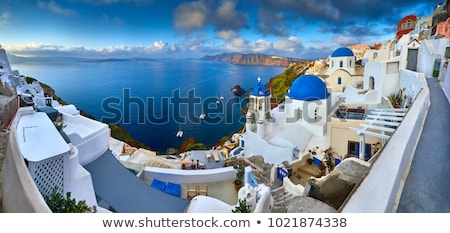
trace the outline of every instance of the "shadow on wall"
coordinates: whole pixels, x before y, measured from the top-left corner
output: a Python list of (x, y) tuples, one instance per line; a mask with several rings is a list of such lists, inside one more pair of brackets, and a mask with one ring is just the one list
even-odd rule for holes
[(355, 186), (359, 184), (364, 178), (368, 172), (370, 164), (367, 162), (352, 157), (344, 160), (327, 176), (320, 178), (311, 177), (308, 181), (305, 190), (304, 195), (310, 197), (317, 199), (338, 210), (347, 198)]

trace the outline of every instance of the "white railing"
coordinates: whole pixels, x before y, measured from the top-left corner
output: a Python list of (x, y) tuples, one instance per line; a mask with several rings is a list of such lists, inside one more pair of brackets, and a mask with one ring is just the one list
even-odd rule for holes
[(33, 180), (31, 177), (22, 157), (16, 139), (16, 128), (18, 121), (23, 114), (28, 114), (31, 109), (19, 109), (15, 119), (12, 124), (10, 131), (6, 157), (0, 175), (2, 187), (2, 207), (4, 212), (36, 213), (49, 213), (51, 212)]
[(430, 95), (427, 83), (423, 74), (420, 78), (422, 89), (413, 103), (403, 121), (389, 141), (378, 155), (378, 158), (373, 162), (367, 175), (361, 183), (353, 192), (347, 201), (343, 205), (341, 212), (346, 213), (364, 212), (375, 213), (396, 212), (402, 189), (409, 170), (416, 146), (420, 137), (430, 104)]

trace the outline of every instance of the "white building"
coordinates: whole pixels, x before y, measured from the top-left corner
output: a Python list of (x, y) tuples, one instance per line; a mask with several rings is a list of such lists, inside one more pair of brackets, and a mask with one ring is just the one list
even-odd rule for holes
[(346, 47), (342, 47), (337, 49), (331, 54), (331, 56), (329, 64), (328, 74), (330, 75), (337, 70), (346, 70), (350, 75), (354, 75), (355, 73), (355, 56), (351, 49), (350, 49)]
[(247, 113), (246, 132), (241, 140), (241, 144), (244, 148), (244, 156), (249, 157), (256, 155), (263, 155), (266, 162), (276, 164), (297, 159), (302, 152), (313, 147), (327, 148), (329, 140), (327, 136), (327, 120), (331, 103), (330, 96), (324, 81), (319, 77), (312, 75), (303, 75), (294, 81), (285, 97), (285, 102), (273, 110), (270, 110), (270, 95), (261, 83), (259, 78), (254, 90), (250, 93), (249, 108)]

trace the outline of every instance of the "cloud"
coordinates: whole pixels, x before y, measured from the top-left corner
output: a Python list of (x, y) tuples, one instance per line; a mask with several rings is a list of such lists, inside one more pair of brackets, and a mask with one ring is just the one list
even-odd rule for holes
[(133, 3), (137, 5), (141, 5), (148, 4), (154, 2), (154, 0), (81, 0), (84, 2), (95, 5), (110, 5), (122, 3), (128, 4), (129, 3)]
[(299, 53), (299, 52), (304, 50), (304, 48), (302, 42), (299, 38), (294, 36), (291, 36), (287, 38), (281, 38), (274, 43), (274, 48), (277, 50), (284, 52), (295, 53)]
[(55, 3), (54, 1), (46, 2), (44, 2), (40, 0), (37, 1), (39, 7), (45, 9), (47, 9), (54, 13), (62, 15), (70, 16), (78, 14), (77, 13), (77, 12), (70, 9), (63, 8)]
[[(110, 46), (104, 47), (90, 48), (83, 46), (63, 46), (51, 44), (41, 44), (33, 42), (20, 45), (2, 45), (8, 53), (20, 56), (25, 56), (29, 57), (34, 56), (38, 57), (42, 56), (46, 56), (50, 57), (55, 56), (93, 58), (120, 58), (143, 57), (161, 58), (164, 57), (175, 57), (179, 58), (184, 57), (200, 57), (209, 52), (215, 52), (219, 50), (216, 46), (208, 46), (208, 41), (206, 36), (202, 34), (190, 38), (175, 44), (171, 44), (168, 42), (161, 40), (155, 41), (147, 45), (137, 45), (133, 46), (121, 45)], [(220, 46), (219, 49), (224, 49)]]
[(354, 44), (358, 44), (362, 42), (360, 41), (366, 41), (366, 40), (359, 38), (361, 37), (347, 36), (342, 35), (334, 37), (332, 41), (334, 41), (339, 47), (352, 45)]
[(223, 0), (220, 5), (215, 12), (212, 17), (214, 26), (218, 31), (223, 30), (234, 30), (236, 31), (242, 28), (247, 26), (247, 17), (246, 13), (237, 11), (236, 8), (236, 1), (232, 0)]
[(188, 34), (197, 33), (202, 29), (210, 28), (216, 32), (216, 37), (226, 40), (234, 39), (238, 35), (240, 30), (248, 26), (248, 17), (246, 13), (242, 11), (238, 11), (236, 7), (237, 2), (234, 0), (222, 0), (216, 6), (215, 2), (209, 1), (198, 1), (183, 3), (179, 4), (177, 8), (173, 12), (173, 18), (174, 26), (179, 32)]
[(174, 18), (174, 27), (179, 30), (183, 32), (191, 32), (189, 31), (205, 28), (207, 23), (207, 17), (209, 9), (207, 7), (203, 2), (193, 2), (189, 3), (183, 3), (178, 6), (173, 12)]
[(262, 34), (264, 35), (268, 35), (287, 36), (291, 27), (289, 23), (285, 18), (284, 14), (280, 12), (271, 12), (270, 10), (260, 9), (259, 8), (258, 15), (258, 20), (256, 25), (256, 29)]
[(266, 41), (262, 39), (259, 39), (255, 42), (251, 42), (249, 45), (253, 52), (262, 53), (263, 53), (267, 51), (271, 51), (269, 50), (273, 49), (273, 44), (270, 42)]
[[(319, 1), (307, 0), (282, 0), (278, 1), (268, 0), (254, 0), (255, 6), (258, 10), (257, 20), (255, 22), (255, 27), (262, 35), (276, 35), (281, 36), (294, 35), (302, 32), (303, 27), (295, 27), (287, 22), (312, 26), (309, 28), (319, 28), (319, 32), (328, 32), (336, 34), (367, 33), (378, 35), (383, 33), (383, 29), (375, 29), (375, 25), (385, 24), (389, 25), (396, 24), (404, 16), (411, 14), (418, 16), (423, 16), (431, 13), (434, 5), (443, 1), (435, 0), (397, 0), (394, 5), (391, 1), (358, 0), (360, 1), (348, 0), (342, 0), (338, 1), (328, 0)], [(413, 9), (408, 11), (404, 9)], [(286, 30), (279, 30), (281, 28)]]
[(222, 39), (226, 41), (230, 40), (237, 37), (238, 35), (236, 31), (230, 30), (222, 30), (217, 32), (217, 37)]
[(250, 50), (249, 42), (242, 38), (235, 38), (228, 41), (228, 42), (225, 47), (228, 51), (237, 52), (243, 52), (243, 53), (251, 51)]
[(166, 42), (164, 42), (160, 40), (161, 41), (156, 41), (153, 43), (153, 47), (159, 50), (162, 50), (168, 46), (168, 43)]
[(255, 41), (250, 41), (243, 38), (234, 38), (228, 41), (227, 42), (224, 48), (225, 51), (229, 51), (245, 53), (263, 53), (275, 55), (288, 56), (297, 56), (301, 52), (305, 50), (302, 41), (298, 38), (294, 36), (289, 37), (284, 37), (279, 39), (273, 43), (263, 39), (259, 39)]
[(1, 27), (5, 26), (9, 24), (9, 21), (8, 21), (11, 15), (11, 13), (7, 11), (4, 11), (0, 16), (0, 27)]

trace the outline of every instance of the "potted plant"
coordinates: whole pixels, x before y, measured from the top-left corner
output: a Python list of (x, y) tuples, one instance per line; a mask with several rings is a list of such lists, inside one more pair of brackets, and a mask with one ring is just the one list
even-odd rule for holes
[(54, 124), (56, 128), (66, 142), (69, 143), (71, 142), (69, 138), (66, 133), (65, 133), (63, 129), (67, 126), (62, 123), (64, 122), (54, 122)]
[(245, 172), (243, 166), (240, 164), (239, 163), (236, 167), (237, 172), (236, 173), (236, 178), (234, 182), (235, 188), (237, 192), (243, 185), (244, 181), (244, 176)]
[(232, 210), (232, 213), (251, 213), (251, 209), (250, 205), (247, 205), (246, 200), (247, 199), (239, 199), (239, 201), (237, 207), (236, 205), (234, 210)]

